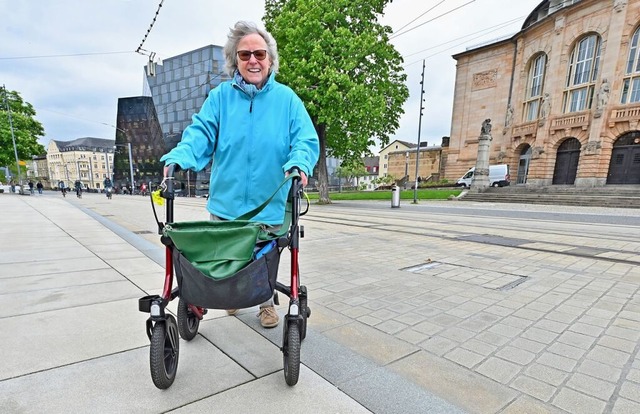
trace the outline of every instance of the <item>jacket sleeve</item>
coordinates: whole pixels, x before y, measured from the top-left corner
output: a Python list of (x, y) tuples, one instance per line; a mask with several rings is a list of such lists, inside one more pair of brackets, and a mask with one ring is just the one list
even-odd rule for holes
[(302, 102), (298, 96), (294, 94), (292, 101), (292, 117), (290, 124), (291, 149), (287, 161), (283, 167), (283, 171), (287, 171), (293, 167), (299, 167), (307, 176), (311, 176), (319, 156), (319, 139), (312, 121)]
[(210, 92), (199, 112), (192, 116), (192, 122), (183, 132), (181, 140), (170, 152), (161, 157), (160, 161), (162, 161), (166, 164), (177, 164), (183, 169), (191, 169), (198, 171), (204, 169), (212, 158), (218, 133), (219, 123), (219, 101), (217, 97), (216, 88)]

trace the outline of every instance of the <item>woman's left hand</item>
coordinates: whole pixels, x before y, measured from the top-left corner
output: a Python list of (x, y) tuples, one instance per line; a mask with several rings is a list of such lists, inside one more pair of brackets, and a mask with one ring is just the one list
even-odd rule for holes
[[(304, 188), (308, 183), (308, 179), (306, 175), (303, 171), (299, 170), (298, 169), (301, 179), (301, 181)], [(285, 174), (285, 177), (288, 177), (289, 173), (288, 170)]]

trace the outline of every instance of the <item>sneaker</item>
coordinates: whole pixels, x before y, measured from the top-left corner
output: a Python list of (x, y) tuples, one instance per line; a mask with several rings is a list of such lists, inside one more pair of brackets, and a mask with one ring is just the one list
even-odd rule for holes
[(267, 306), (263, 307), (260, 307), (260, 310), (257, 316), (260, 318), (260, 322), (263, 328), (272, 328), (277, 326), (279, 322), (279, 317), (276, 311), (274, 306)]
[(226, 311), (227, 315), (232, 316), (236, 315), (238, 313), (238, 309), (227, 309)]

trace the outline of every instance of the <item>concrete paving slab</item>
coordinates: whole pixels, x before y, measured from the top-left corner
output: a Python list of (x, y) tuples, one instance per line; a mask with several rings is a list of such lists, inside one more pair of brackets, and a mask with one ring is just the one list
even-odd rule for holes
[(151, 380), (149, 369), (149, 346), (113, 354), (53, 369), (0, 382), (0, 406), (5, 412), (26, 414), (35, 413), (63, 414), (70, 413), (159, 413), (180, 407), (238, 386), (255, 378), (206, 341), (198, 341), (190, 344), (193, 352), (180, 353), (177, 376), (173, 385), (168, 390), (158, 390)]
[(141, 291), (129, 282), (125, 280), (85, 286), (74, 286), (37, 291), (15, 293), (8, 295), (2, 295), (4, 306), (0, 307), (0, 318), (41, 312), (95, 304), (130, 298), (138, 298), (143, 296)]
[[(200, 323), (199, 333), (214, 344), (224, 353), (243, 367), (256, 377), (261, 377), (283, 369), (282, 352), (269, 341), (258, 334), (252, 329), (235, 317), (223, 317), (210, 320), (205, 320)], [(281, 331), (279, 328), (273, 330)]]
[(101, 258), (94, 256), (78, 258), (72, 260), (56, 259), (52, 260), (32, 261), (25, 263), (0, 263), (0, 279), (7, 278), (11, 278), (23, 276), (31, 276), (57, 274), (68, 272), (74, 272), (79, 270), (86, 271), (90, 271), (102, 269), (111, 269)]
[(105, 259), (106, 263), (125, 276), (143, 273), (158, 272), (158, 274), (164, 274), (164, 268), (147, 257), (138, 257), (136, 258), (121, 258)]
[(75, 272), (67, 272), (55, 274), (49, 274), (33, 276), (25, 276), (10, 278), (4, 278), (0, 283), (0, 299), (5, 295), (14, 293), (40, 291), (75, 286), (90, 285), (123, 280), (123, 276), (109, 267), (104, 269), (97, 269), (88, 271), (84, 270)]
[(28, 315), (0, 318), (0, 331), (5, 333), (0, 354), (0, 378), (5, 379), (45, 370), (139, 347), (150, 344), (145, 332), (145, 316), (137, 312), (137, 300), (128, 299), (79, 307), (70, 307), (54, 311), (33, 313)]
[(371, 412), (321, 377), (302, 365), (300, 377), (305, 379), (293, 387), (287, 386), (281, 373), (275, 373), (219, 394), (185, 406), (170, 412), (177, 414), (199, 413), (208, 412), (214, 413), (237, 414), (256, 413), (270, 411), (265, 407), (272, 407), (271, 411), (276, 410), (284, 412), (298, 412), (312, 414), (338, 413), (343, 414), (361, 414)]
[(55, 247), (48, 247), (34, 251), (32, 245), (28, 248), (12, 250), (11, 248), (5, 248), (0, 254), (0, 263), (27, 264), (39, 261), (62, 260), (71, 260), (95, 256), (90, 251), (82, 247), (82, 245), (75, 241), (70, 242), (64, 241), (60, 243), (56, 243)]

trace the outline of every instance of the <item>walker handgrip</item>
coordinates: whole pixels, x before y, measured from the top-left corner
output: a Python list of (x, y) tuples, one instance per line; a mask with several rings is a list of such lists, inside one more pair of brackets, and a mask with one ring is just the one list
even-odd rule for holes
[(166, 177), (164, 178), (173, 178), (175, 174), (179, 167), (175, 164), (169, 164), (166, 166), (167, 170)]
[(172, 200), (174, 197), (174, 175), (179, 167), (175, 164), (169, 164), (165, 166), (166, 170), (166, 174), (164, 178), (164, 182), (165, 188), (162, 194), (163, 198)]

